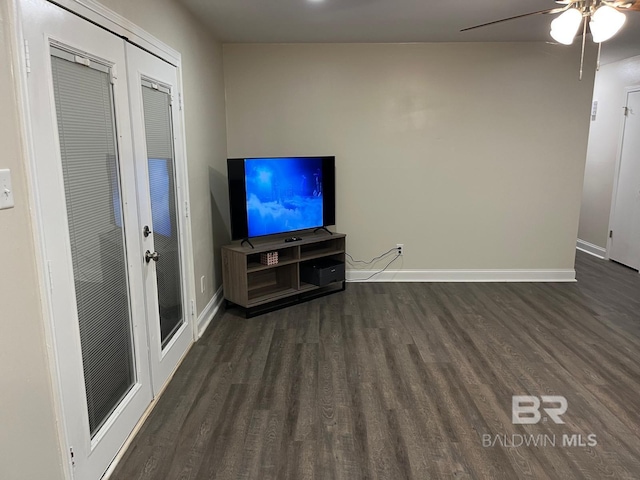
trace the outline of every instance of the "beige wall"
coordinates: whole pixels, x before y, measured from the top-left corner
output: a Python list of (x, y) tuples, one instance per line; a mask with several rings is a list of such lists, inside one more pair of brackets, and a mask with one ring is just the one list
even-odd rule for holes
[(10, 44), (9, 18), (7, 2), (0, 2), (0, 102), (0, 144), (2, 148), (0, 159), (0, 169), (10, 169), (16, 208), (0, 211), (0, 479), (63, 479), (61, 448), (59, 444), (53, 402), (53, 390), (49, 373), (43, 321), (40, 309), (40, 299), (29, 208), (23, 146), (20, 140), (16, 94)]
[(619, 141), (624, 119), (622, 107), (626, 104), (625, 87), (640, 85), (640, 55), (627, 59), (602, 66), (596, 76), (593, 98), (598, 104), (596, 120), (591, 122), (589, 137), (578, 237), (582, 240), (606, 249), (615, 170), (618, 156)]
[(402, 242), (406, 246), (402, 269), (572, 269), (573, 265), (588, 131), (595, 58), (589, 46), (584, 81), (578, 81), (579, 47), (566, 48), (539, 43), (431, 44), (362, 45), (352, 44), (224, 45), (224, 68), (227, 97), (228, 152), (231, 157), (254, 156), (335, 154), (337, 158), (337, 229), (348, 234), (348, 251), (357, 258), (371, 258)]
[[(183, 65), (184, 97), (186, 140), (188, 160), (192, 234), (193, 238), (197, 309), (200, 313), (210, 300), (222, 282), (218, 249), (214, 257), (214, 239), (224, 244), (228, 238), (227, 228), (223, 221), (228, 214), (226, 208), (219, 216), (217, 206), (212, 204), (209, 182), (211, 171), (226, 174), (226, 131), (224, 85), (222, 69), (222, 46), (215, 39), (184, 6), (174, 0), (101, 0), (102, 4), (118, 13), (181, 53)], [(206, 276), (206, 288), (204, 293), (200, 293), (200, 277)]]

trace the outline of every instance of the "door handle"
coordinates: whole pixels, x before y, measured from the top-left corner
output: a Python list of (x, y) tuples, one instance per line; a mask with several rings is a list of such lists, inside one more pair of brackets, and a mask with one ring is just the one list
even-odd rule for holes
[(143, 234), (145, 238), (150, 237), (148, 236), (152, 233), (149, 227), (150, 226), (145, 225), (143, 229)]
[(160, 256), (158, 252), (153, 252), (153, 253), (148, 250), (145, 253), (145, 259), (146, 263), (148, 263), (152, 260), (156, 262), (158, 261)]

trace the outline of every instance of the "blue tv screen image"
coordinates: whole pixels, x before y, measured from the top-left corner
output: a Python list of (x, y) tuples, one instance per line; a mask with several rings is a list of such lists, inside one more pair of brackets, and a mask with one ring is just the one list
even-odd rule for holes
[[(169, 160), (165, 159), (158, 159), (150, 158), (148, 160), (150, 193), (152, 216), (152, 224), (154, 232), (168, 237), (172, 237), (171, 206), (171, 191), (172, 191), (170, 167)], [(120, 191), (117, 175), (112, 175), (112, 190), (114, 221), (117, 228), (122, 228), (122, 209)]]
[(256, 158), (244, 160), (247, 220), (249, 237), (260, 236), (323, 226), (323, 177), (322, 158)]
[(170, 197), (171, 191), (169, 166), (169, 161), (165, 159), (160, 159), (150, 158), (148, 160), (150, 193), (152, 214), (152, 224), (155, 232), (168, 237), (172, 236), (171, 209), (171, 201)]

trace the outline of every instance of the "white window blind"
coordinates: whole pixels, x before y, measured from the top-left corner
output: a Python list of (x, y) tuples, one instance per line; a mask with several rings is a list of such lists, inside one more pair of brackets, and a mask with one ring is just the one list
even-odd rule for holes
[(52, 71), (66, 203), (84, 373), (91, 434), (95, 433), (135, 383), (135, 377), (128, 281), (114, 116), (113, 92), (108, 67), (52, 47)]

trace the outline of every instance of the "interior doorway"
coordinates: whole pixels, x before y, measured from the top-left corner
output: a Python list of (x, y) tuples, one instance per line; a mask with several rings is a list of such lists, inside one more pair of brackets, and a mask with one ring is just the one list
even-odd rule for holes
[(608, 250), (608, 255), (610, 259), (630, 267), (636, 270), (640, 270), (640, 128), (640, 88), (636, 88), (627, 90), (623, 131), (621, 141), (619, 161), (615, 182), (610, 227), (610, 236)]

